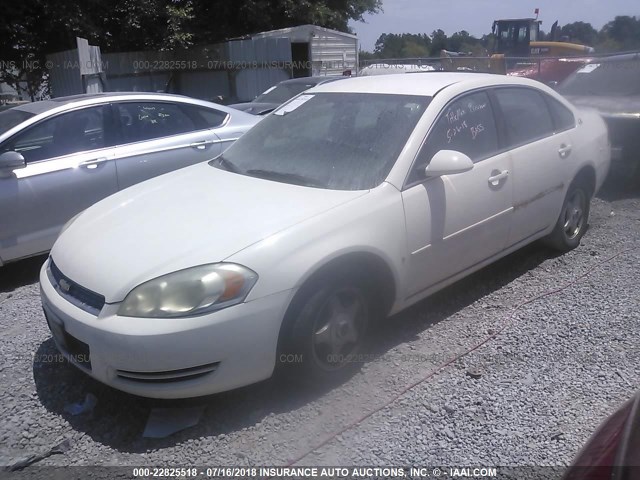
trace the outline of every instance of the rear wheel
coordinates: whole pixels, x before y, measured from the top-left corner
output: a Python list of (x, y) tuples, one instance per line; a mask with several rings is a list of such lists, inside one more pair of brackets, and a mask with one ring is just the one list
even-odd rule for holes
[(567, 193), (559, 218), (553, 231), (545, 240), (548, 245), (561, 251), (568, 251), (577, 247), (587, 228), (590, 206), (591, 192), (584, 184), (576, 183), (571, 185)]

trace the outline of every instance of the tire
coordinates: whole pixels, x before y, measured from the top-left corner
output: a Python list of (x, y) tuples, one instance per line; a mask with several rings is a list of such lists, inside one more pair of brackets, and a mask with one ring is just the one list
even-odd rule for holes
[(563, 252), (569, 251), (579, 246), (581, 239), (586, 231), (588, 223), (591, 195), (591, 190), (582, 183), (573, 182), (569, 188), (563, 204), (561, 212), (554, 229), (549, 236), (545, 238), (545, 243), (551, 247)]
[(352, 274), (336, 275), (312, 283), (302, 290), (300, 297), (295, 299), (285, 319), (283, 345), (278, 355), (278, 368), (288, 376), (302, 382), (316, 384), (342, 381), (359, 369), (362, 364), (361, 356), (368, 332), (373, 322), (374, 303), (373, 298), (373, 290), (364, 279)]

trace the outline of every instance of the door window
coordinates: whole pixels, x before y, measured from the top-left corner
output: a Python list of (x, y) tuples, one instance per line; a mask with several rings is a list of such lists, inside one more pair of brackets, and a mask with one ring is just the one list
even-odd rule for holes
[(542, 95), (534, 90), (526, 88), (503, 88), (495, 90), (495, 95), (499, 106), (504, 116), (508, 139), (508, 147), (512, 148), (529, 143), (553, 134), (554, 127), (551, 115)]
[(228, 115), (226, 112), (221, 111), (211, 108), (202, 107), (190, 105), (182, 105), (182, 107), (193, 120), (198, 127), (204, 129), (220, 127), (225, 121)]
[(415, 166), (407, 183), (424, 180), (424, 169), (435, 154), (441, 150), (453, 150), (466, 154), (474, 163), (494, 155), (498, 150), (498, 140), (495, 120), (487, 92), (477, 92), (459, 98), (450, 103), (441, 113), (422, 148)]
[(15, 151), (21, 153), (28, 163), (75, 153), (103, 148), (113, 145), (109, 135), (105, 128), (109, 114), (109, 105), (103, 105), (64, 113), (43, 121), (31, 127), (9, 140), (3, 151)]
[(117, 110), (120, 120), (123, 139), (123, 143), (131, 143), (175, 135), (199, 129), (194, 120), (176, 104), (161, 102), (124, 102), (117, 105)]
[(575, 127), (575, 118), (572, 112), (558, 101), (545, 94), (545, 96), (553, 118), (556, 132), (561, 132)]

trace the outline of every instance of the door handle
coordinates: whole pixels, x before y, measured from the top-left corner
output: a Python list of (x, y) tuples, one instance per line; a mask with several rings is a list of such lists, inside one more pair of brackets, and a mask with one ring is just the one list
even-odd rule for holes
[(493, 186), (497, 186), (501, 181), (509, 176), (509, 172), (508, 170), (498, 171), (497, 170), (492, 172), (493, 175), (488, 178), (488, 182)]
[(559, 156), (563, 159), (567, 158), (570, 154), (572, 150), (572, 146), (570, 144), (566, 144), (562, 143), (558, 151)]
[(200, 142), (195, 142), (190, 144), (190, 147), (200, 150), (204, 150), (208, 147), (207, 146), (213, 143), (212, 141), (198, 141)]
[(85, 167), (89, 169), (94, 169), (98, 167), (101, 164), (110, 160), (106, 157), (101, 157), (94, 159), (90, 160), (86, 160), (79, 163), (79, 166)]

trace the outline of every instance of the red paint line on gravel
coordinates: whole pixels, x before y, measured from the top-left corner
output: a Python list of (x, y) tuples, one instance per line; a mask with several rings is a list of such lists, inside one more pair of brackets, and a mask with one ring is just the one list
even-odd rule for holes
[(584, 273), (578, 276), (561, 286), (548, 290), (518, 304), (506, 316), (509, 321), (502, 327), (480, 342), (435, 368), (419, 379), (401, 389), (397, 394), (391, 397), (378, 407), (371, 410), (355, 420), (349, 423), (339, 430), (331, 434), (315, 446), (286, 463), (287, 467), (294, 465), (306, 457), (334, 440), (336, 437), (357, 426), (378, 412), (389, 406), (405, 394), (417, 386), (425, 382), (453, 363), (481, 347), (511, 327), (514, 323), (514, 317), (516, 313), (525, 306), (548, 296), (555, 295), (574, 285), (579, 281), (587, 277), (599, 267), (630, 251), (638, 250), (635, 248), (630, 248), (618, 252), (598, 262)]

